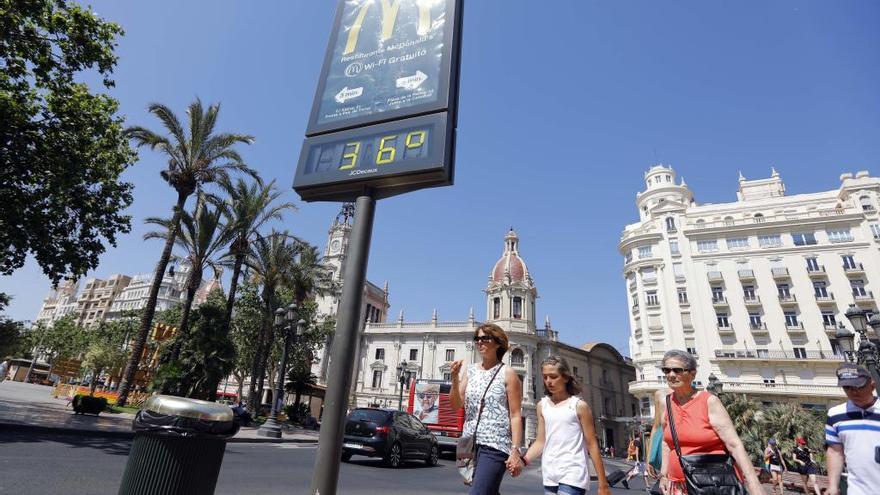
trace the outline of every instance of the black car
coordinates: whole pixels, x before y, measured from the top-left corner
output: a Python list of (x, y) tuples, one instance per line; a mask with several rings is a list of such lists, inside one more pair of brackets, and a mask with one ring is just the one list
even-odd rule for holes
[(346, 462), (354, 455), (362, 455), (372, 457), (381, 457), (387, 466), (397, 468), (403, 460), (417, 459), (424, 460), (430, 467), (437, 464), (440, 452), (438, 442), (432, 433), (415, 417), (402, 411), (367, 408), (358, 408), (351, 412), (346, 421), (342, 460)]

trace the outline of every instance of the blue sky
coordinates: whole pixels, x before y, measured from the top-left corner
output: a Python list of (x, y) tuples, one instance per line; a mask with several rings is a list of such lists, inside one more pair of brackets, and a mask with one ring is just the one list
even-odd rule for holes
[[(840, 173), (865, 169), (880, 174), (880, 3), (867, 0), (743, 2), (551, 1), (542, 2), (470, 0), (466, 2), (455, 185), (383, 200), (378, 203), (368, 277), (376, 283), (390, 282), (392, 318), (403, 308), (408, 320), (428, 320), (435, 307), (441, 319), (464, 320), (473, 305), (478, 319), (485, 318), (484, 290), (490, 269), (501, 254), (505, 232), (512, 225), (520, 235), (520, 250), (539, 289), (538, 320), (549, 314), (563, 341), (573, 344), (605, 340), (627, 354), (628, 325), (621, 258), (615, 249), (623, 226), (636, 220), (635, 194), (642, 186), (642, 173), (658, 161), (672, 165), (687, 180), (699, 203), (735, 201), (737, 170), (749, 178), (766, 177), (774, 165), (792, 194), (837, 188)], [(338, 204), (302, 202), (289, 190), (336, 5), (331, 0), (235, 2), (229, 0), (124, 2), (104, 0), (90, 3), (101, 16), (121, 23), (127, 34), (119, 40), (115, 95), (129, 124), (160, 128), (144, 108), (152, 101), (164, 102), (181, 114), (196, 95), (206, 102), (222, 102), (219, 128), (254, 134), (258, 141), (242, 151), (247, 161), (267, 179), (275, 178), (301, 206), (299, 212), (289, 215), (282, 226), (322, 247)], [(146, 150), (124, 178), (136, 184), (132, 232), (107, 252), (94, 276), (151, 271), (162, 247), (157, 241), (142, 242), (145, 216), (169, 215), (175, 195), (160, 179), (161, 156)], [(15, 295), (9, 312), (14, 318), (33, 319), (50, 284), (31, 261), (10, 277), (0, 278), (0, 290)]]

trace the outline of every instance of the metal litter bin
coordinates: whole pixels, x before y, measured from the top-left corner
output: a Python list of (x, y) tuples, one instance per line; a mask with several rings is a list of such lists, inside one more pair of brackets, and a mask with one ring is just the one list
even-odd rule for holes
[(210, 495), (214, 493), (225, 450), (226, 440), (238, 431), (238, 426), (234, 424), (232, 411), (228, 406), (206, 401), (171, 396), (155, 395), (147, 400), (134, 419), (133, 426), (135, 435), (118, 495)]

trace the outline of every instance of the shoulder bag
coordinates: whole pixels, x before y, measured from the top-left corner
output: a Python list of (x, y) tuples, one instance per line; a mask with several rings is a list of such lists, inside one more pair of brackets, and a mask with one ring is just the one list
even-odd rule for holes
[(676, 452), (678, 456), (685, 478), (685, 484), (688, 495), (746, 495), (745, 489), (737, 475), (732, 457), (726, 452), (722, 454), (696, 454), (682, 455), (676, 429), (672, 410), (670, 393), (666, 399), (668, 423)]
[(476, 422), (473, 434), (469, 435), (463, 435), (457, 440), (456, 453), (456, 465), (463, 480), (465, 485), (472, 485), (473, 479), (476, 464), (476, 459), (475, 454), (477, 429), (479, 425), (480, 418), (485, 402), (485, 397), (500, 369), (504, 366), (501, 362), (487, 385), (481, 398)]

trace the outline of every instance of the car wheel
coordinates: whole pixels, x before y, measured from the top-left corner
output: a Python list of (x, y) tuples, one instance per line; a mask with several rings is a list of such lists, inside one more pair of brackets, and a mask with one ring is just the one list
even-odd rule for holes
[(401, 447), (399, 443), (394, 443), (391, 447), (386, 455), (385, 460), (385, 464), (389, 467), (393, 468), (397, 468), (400, 466), (402, 459), (402, 451)]
[(437, 445), (432, 445), (430, 449), (429, 455), (425, 462), (429, 466), (434, 466), (438, 464), (439, 456), (439, 449)]
[(341, 458), (342, 462), (349, 462), (352, 456), (352, 453), (350, 452), (343, 452), (343, 453)]

